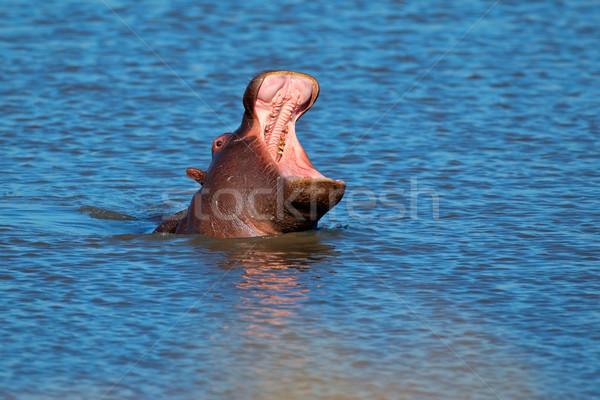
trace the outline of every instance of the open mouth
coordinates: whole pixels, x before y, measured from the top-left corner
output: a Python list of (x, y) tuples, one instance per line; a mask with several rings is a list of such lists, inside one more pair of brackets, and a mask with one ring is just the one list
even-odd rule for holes
[(296, 137), (295, 124), (299, 117), (310, 108), (318, 96), (319, 87), (315, 79), (305, 74), (285, 71), (267, 73), (264, 77), (256, 94), (254, 105), (254, 110), (259, 120), (267, 151), (279, 168), (283, 177), (320, 178), (326, 178), (313, 165)]

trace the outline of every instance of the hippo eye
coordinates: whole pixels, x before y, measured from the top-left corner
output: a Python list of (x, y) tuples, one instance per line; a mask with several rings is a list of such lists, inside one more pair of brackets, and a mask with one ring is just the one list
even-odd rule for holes
[(211, 146), (212, 150), (211, 152), (213, 157), (214, 157), (215, 153), (219, 151), (227, 142), (228, 138), (231, 134), (232, 133), (226, 133), (215, 138), (213, 141)]

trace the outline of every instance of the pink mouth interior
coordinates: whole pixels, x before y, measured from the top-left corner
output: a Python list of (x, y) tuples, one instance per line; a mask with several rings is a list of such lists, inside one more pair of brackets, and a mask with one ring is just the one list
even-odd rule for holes
[(322, 174), (315, 169), (298, 140), (295, 131), (295, 121), (311, 106), (313, 99), (313, 92), (317, 90), (314, 82), (308, 77), (295, 74), (273, 74), (265, 77), (258, 91), (254, 109), (260, 122), (261, 129), (263, 133), (267, 150), (279, 167), (283, 176), (287, 177), (296, 176), (306, 178), (325, 178)]

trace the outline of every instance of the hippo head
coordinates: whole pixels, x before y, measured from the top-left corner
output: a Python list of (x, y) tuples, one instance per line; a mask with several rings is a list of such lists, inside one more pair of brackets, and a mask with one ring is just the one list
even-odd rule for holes
[(216, 137), (212, 145), (213, 159), (206, 173), (200, 170), (188, 169), (188, 175), (204, 185), (195, 195), (188, 209), (176, 226), (175, 233), (202, 233), (215, 237), (243, 237), (269, 235), (315, 228), (319, 219), (340, 201), (345, 191), (344, 181), (328, 179), (314, 167), (296, 136), (295, 123), (314, 103), (319, 93), (319, 86), (315, 79), (308, 75), (287, 71), (264, 72), (253, 78), (246, 89), (243, 100), (245, 110), (241, 125), (236, 131)]

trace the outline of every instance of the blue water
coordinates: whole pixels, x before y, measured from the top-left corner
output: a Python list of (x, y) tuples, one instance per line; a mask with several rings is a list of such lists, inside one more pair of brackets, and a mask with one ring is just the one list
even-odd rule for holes
[[(101, 1), (0, 1), (0, 153), (2, 222), (0, 228), (0, 398), (12, 399), (587, 399), (600, 398), (600, 115), (600, 2), (589, 1), (272, 2)], [(155, 216), (183, 210), (199, 186), (184, 175), (187, 167), (207, 168), (213, 138), (238, 126), (243, 112), (241, 96), (252, 75), (266, 69), (288, 69), (311, 74), (321, 83), (321, 97), (297, 125), (298, 137), (319, 171), (348, 185), (345, 199), (320, 222), (320, 230), (258, 239), (213, 240), (202, 236), (151, 235)]]

